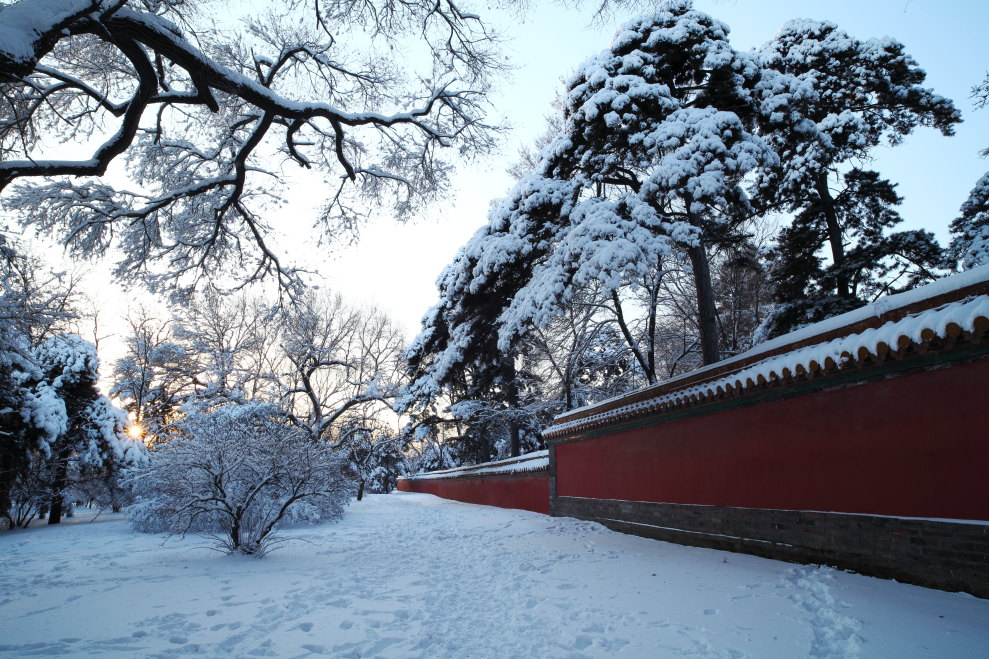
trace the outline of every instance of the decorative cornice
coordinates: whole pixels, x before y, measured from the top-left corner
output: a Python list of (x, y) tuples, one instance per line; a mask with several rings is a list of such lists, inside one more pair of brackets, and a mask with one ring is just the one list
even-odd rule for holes
[(882, 369), (884, 363), (899, 362), (911, 356), (935, 351), (944, 352), (946, 360), (959, 347), (984, 343), (989, 327), (989, 282), (983, 281), (889, 310), (874, 316), (836, 327), (833, 321), (819, 324), (824, 330), (813, 334), (814, 325), (800, 332), (799, 341), (776, 341), (772, 350), (754, 350), (722, 364), (603, 403), (558, 416), (554, 424), (543, 432), (544, 439), (552, 444), (565, 441), (604, 427), (623, 423), (639, 418), (660, 416), (683, 408), (756, 394), (770, 387), (787, 387), (797, 383), (829, 377), (870, 366)]

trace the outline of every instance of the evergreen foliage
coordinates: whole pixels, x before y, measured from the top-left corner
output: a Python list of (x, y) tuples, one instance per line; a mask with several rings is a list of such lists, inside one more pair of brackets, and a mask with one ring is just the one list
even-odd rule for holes
[(959, 262), (967, 269), (989, 264), (989, 171), (976, 184), (968, 198), (961, 207), (959, 216), (951, 223), (950, 228), (953, 238), (948, 250), (948, 254), (951, 261), (949, 265), (953, 267)]
[[(851, 169), (843, 175), (844, 186), (827, 205), (819, 199), (799, 212), (790, 225), (780, 230), (772, 257), (771, 269), (777, 306), (763, 331), (769, 338), (862, 306), (882, 295), (904, 291), (937, 278), (944, 255), (933, 234), (926, 231), (887, 232), (903, 221), (896, 209), (902, 201), (892, 184), (873, 171)], [(829, 241), (829, 217), (832, 213), (841, 227), (843, 250), (842, 261), (826, 263), (821, 255)]]
[[(621, 27), (608, 49), (581, 65), (571, 77), (539, 154), (522, 154), (529, 169), (439, 278), (439, 303), (429, 311), (408, 356), (412, 383), (399, 403), (422, 424), (445, 424), (458, 453), (472, 460), (490, 458), (497, 433), (484, 425), (494, 414), (531, 422), (543, 414), (607, 397), (607, 390), (583, 385), (608, 381), (619, 391), (643, 378), (648, 383), (747, 349), (756, 341), (861, 305), (882, 294), (908, 289), (938, 276), (942, 250), (928, 231), (894, 231), (900, 221), (896, 188), (877, 173), (849, 167), (883, 142), (895, 145), (920, 125), (951, 135), (961, 116), (952, 103), (922, 86), (926, 74), (893, 38), (858, 40), (828, 22), (790, 21), (771, 42), (749, 54), (733, 50), (724, 24), (679, 0)], [(756, 238), (756, 219), (781, 210), (795, 216), (768, 254)], [(611, 365), (581, 379), (581, 362), (605, 354)], [(607, 336), (611, 350), (589, 347)]]

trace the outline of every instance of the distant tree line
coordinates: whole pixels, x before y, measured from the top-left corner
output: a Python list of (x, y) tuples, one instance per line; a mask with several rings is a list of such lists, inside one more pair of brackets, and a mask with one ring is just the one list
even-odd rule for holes
[(341, 296), (312, 291), (286, 306), (246, 294), (225, 297), (208, 290), (176, 310), (171, 318), (162, 318), (141, 307), (130, 314), (125, 356), (114, 364), (112, 393), (142, 428), (147, 442), (152, 448), (182, 434), (186, 417), (209, 413), (227, 405), (266, 404), (278, 410), (284, 423), (311, 440), (346, 453), (355, 474), (356, 493), (390, 491), (404, 467), (402, 445), (391, 404), (403, 382), (405, 340), (395, 323), (376, 310), (348, 305)]

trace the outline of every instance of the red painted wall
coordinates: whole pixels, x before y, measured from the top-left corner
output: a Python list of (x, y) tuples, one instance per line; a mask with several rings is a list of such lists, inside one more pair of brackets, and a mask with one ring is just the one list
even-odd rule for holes
[(777, 509), (828, 511), (903, 516), (989, 520), (989, 358), (976, 362), (685, 419), (556, 446), (557, 490), (559, 496)]
[(531, 475), (503, 476), (435, 479), (399, 479), (397, 488), (402, 491), (428, 493), (441, 497), (466, 502), (508, 508), (520, 509), (549, 514), (549, 473)]

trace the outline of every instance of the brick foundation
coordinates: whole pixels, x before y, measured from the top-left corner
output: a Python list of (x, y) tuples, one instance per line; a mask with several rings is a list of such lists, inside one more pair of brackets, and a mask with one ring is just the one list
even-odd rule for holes
[(989, 598), (989, 525), (851, 514), (744, 508), (556, 497), (551, 501), (551, 514), (595, 521), (617, 531), (681, 544), (748, 553), (768, 558), (794, 562), (827, 564), (869, 575), (951, 591), (962, 591)]

